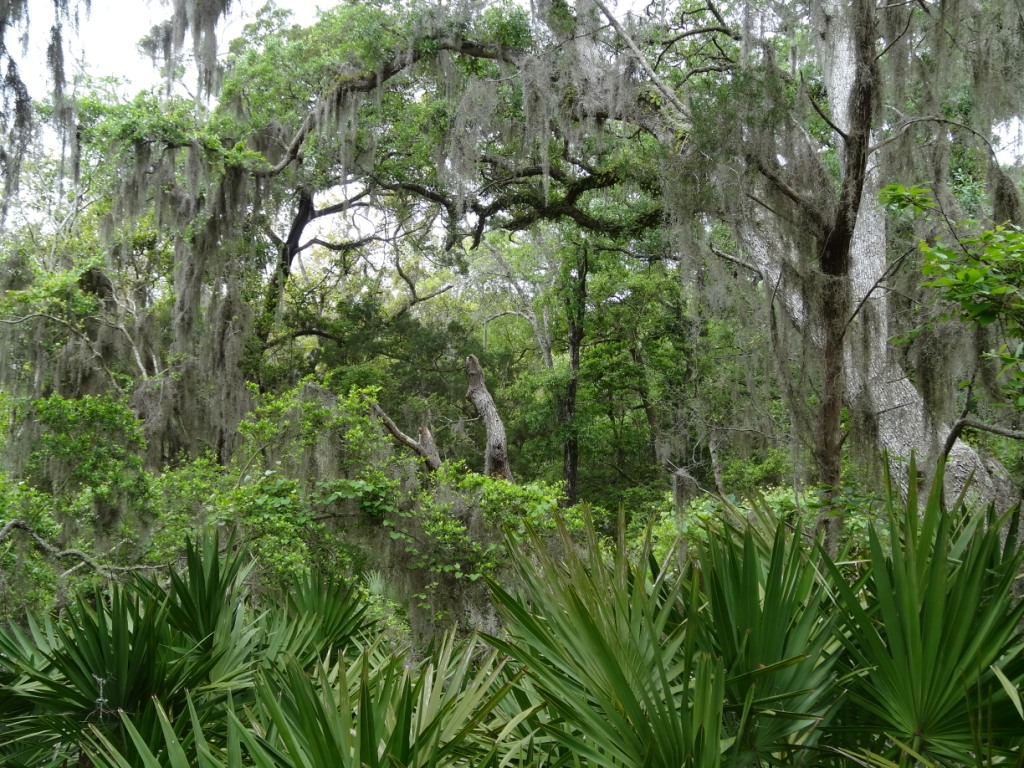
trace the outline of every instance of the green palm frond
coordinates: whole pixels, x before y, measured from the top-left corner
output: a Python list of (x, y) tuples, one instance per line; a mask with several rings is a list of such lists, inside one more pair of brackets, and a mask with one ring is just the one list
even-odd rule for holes
[(703, 647), (724, 661), (728, 731), (737, 738), (730, 751), (731, 761), (784, 760), (788, 765), (799, 764), (800, 758), (811, 759), (805, 750), (816, 743), (836, 704), (834, 663), (839, 645), (833, 638), (834, 613), (816, 565), (804, 545), (801, 531), (790, 532), (786, 524), (777, 520), (775, 536), (767, 549), (758, 546), (750, 526), (738, 533), (727, 528), (720, 536), (709, 537), (698, 553), (707, 601), (701, 635)]
[(1024, 608), (1012, 589), (1024, 562), (1022, 551), (1003, 548), (999, 521), (987, 526), (984, 515), (970, 514), (960, 501), (948, 512), (941, 503), (942, 468), (923, 507), (919, 512), (914, 466), (906, 505), (891, 504), (889, 518), (891, 551), (885, 551), (875, 530), (869, 532), (870, 567), (860, 581), (848, 583), (836, 565), (826, 561), (844, 621), (837, 628), (837, 636), (844, 646), (851, 674), (848, 680), (850, 704), (843, 717), (843, 733), (861, 740), (862, 749), (896, 761), (902, 755), (943, 765), (975, 765), (984, 752), (1009, 757), (1020, 742), (1020, 723), (1002, 680), (1019, 685), (1024, 671), (1020, 625)]
[(565, 559), (557, 562), (537, 539), (519, 547), (514, 559), (524, 594), (516, 596), (491, 583), (492, 593), (507, 628), (507, 636), (488, 640), (519, 663), (552, 714), (547, 734), (567, 752), (594, 766), (718, 766), (723, 748), (721, 732), (724, 679), (721, 661), (697, 650), (697, 628), (687, 620), (691, 594), (696, 594), (697, 583), (670, 577), (668, 570), (656, 569), (649, 573), (630, 564), (622, 541), (607, 560), (591, 526), (581, 548), (563, 528), (560, 537)]

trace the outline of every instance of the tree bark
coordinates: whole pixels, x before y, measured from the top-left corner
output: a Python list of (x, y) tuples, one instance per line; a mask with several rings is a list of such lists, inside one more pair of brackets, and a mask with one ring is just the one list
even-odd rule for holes
[(278, 251), (276, 264), (264, 297), (262, 309), (256, 321), (255, 336), (258, 348), (261, 353), (266, 347), (279, 310), (284, 293), (290, 278), (292, 264), (301, 247), (301, 238), (306, 226), (313, 220), (315, 213), (313, 197), (310, 192), (303, 190), (299, 193), (296, 213), (293, 216), (287, 237), (282, 241), (276, 243)]
[[(871, 106), (880, 82), (874, 69), (873, 6), (865, 0), (848, 4), (835, 0), (822, 0), (815, 7), (815, 21), (820, 42), (819, 53), (828, 94), (831, 118), (840, 148), (841, 187), (832, 216), (820, 236), (815, 277), (801, 270), (795, 245), (763, 209), (749, 208), (736, 225), (737, 239), (765, 278), (771, 301), (777, 302), (822, 352), (824, 375), (816, 458), (821, 483), (834, 487), (840, 478), (842, 438), (840, 416), (843, 403), (868, 416), (876, 430), (876, 447), (889, 456), (894, 476), (905, 487), (905, 470), (912, 452), (917, 454), (919, 466), (934, 467), (941, 438), (950, 431), (930, 414), (925, 402), (890, 351), (886, 295), (879, 289), (888, 271), (885, 215), (877, 202), (881, 182), (877, 164), (870, 155), (873, 117)], [(1007, 505), (1013, 501), (1003, 473), (996, 467), (987, 466), (969, 446), (957, 440), (951, 449), (945, 477), (947, 497), (954, 498), (973, 474), (974, 492), (981, 500)], [(821, 520), (831, 547), (836, 545), (842, 522), (826, 504), (826, 519)], [(807, 302), (809, 280), (824, 280), (821, 302)], [(765, 175), (768, 185), (776, 181)]]
[(569, 359), (569, 376), (563, 396), (558, 406), (558, 418), (564, 433), (563, 450), (563, 476), (566, 504), (570, 506), (578, 502), (579, 442), (576, 422), (581, 347), (585, 332), (587, 285), (589, 262), (587, 248), (583, 244), (575, 268), (569, 276), (563, 289), (568, 330), (567, 335)]
[(434, 471), (439, 469), (442, 463), (435, 441), (427, 425), (420, 426), (418, 440), (406, 435), (378, 404), (373, 403), (371, 409), (392, 436), (400, 443), (406, 446), (423, 459), (428, 471)]
[(839, 141), (842, 176), (836, 208), (820, 241), (817, 261), (823, 280), (820, 308), (824, 338), (821, 421), (822, 437), (816, 457), (821, 481), (827, 497), (818, 526), (825, 532), (826, 547), (834, 554), (837, 549), (843, 521), (833, 503), (840, 485), (843, 438), (841, 416), (846, 386), (845, 338), (848, 319), (852, 310), (850, 278), (854, 236), (858, 221), (865, 184), (875, 96), (878, 80), (875, 64), (874, 36), (875, 16), (873, 0), (856, 0), (852, 3), (835, 0), (823, 0), (816, 10), (820, 50), (831, 111)]
[(484, 474), (514, 482), (510, 466), (505, 428), (494, 401), (485, 383), (483, 370), (476, 356), (470, 355), (466, 362), (469, 385), (466, 396), (474, 406), (484, 423), (487, 436), (487, 444), (485, 454)]

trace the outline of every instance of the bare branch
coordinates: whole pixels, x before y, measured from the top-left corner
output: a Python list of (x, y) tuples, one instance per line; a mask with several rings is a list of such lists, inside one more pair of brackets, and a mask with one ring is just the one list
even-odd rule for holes
[(961, 129), (973, 135), (987, 146), (991, 155), (994, 156), (995, 152), (990, 141), (983, 135), (976, 130), (960, 122), (946, 118), (935, 116), (923, 116), (912, 118), (907, 118), (897, 127), (894, 133), (869, 149), (869, 153), (873, 153), (896, 140), (912, 126), (919, 123), (931, 122), (948, 125)]
[(609, 21), (611, 25), (626, 44), (637, 61), (651, 79), (658, 90), (672, 108), (678, 121), (684, 124), (688, 123), (688, 111), (673, 90), (659, 77), (646, 57), (626, 30), (618, 21), (602, 0), (595, 0), (595, 3)]
[(849, 140), (848, 134), (844, 131), (825, 113), (806, 87), (806, 83), (802, 72), (800, 78), (801, 83), (804, 87), (804, 91), (812, 107), (821, 119), (835, 132), (845, 141)]
[(6, 523), (0, 530), (0, 545), (12, 536), (15, 530), (19, 530), (26, 534), (40, 550), (58, 559), (75, 558), (105, 577), (111, 578), (114, 572), (126, 572), (142, 570), (150, 570), (158, 566), (117, 566), (106, 564), (102, 564), (86, 553), (78, 549), (60, 549), (39, 535), (29, 523), (20, 519), (15, 519)]
[(883, 50), (876, 56), (876, 60), (880, 60), (884, 55), (906, 35), (909, 30), (913, 19), (913, 13), (907, 13), (907, 22), (903, 30), (887, 44)]
[(428, 470), (433, 471), (439, 469), (442, 463), (435, 443), (428, 427), (425, 425), (420, 428), (420, 440), (418, 441), (405, 434), (377, 403), (371, 403), (371, 409), (388, 431), (397, 441), (411, 449), (424, 460)]
[(735, 40), (741, 40), (741, 35), (734, 30), (726, 26), (708, 26), (697, 28), (683, 32), (670, 39), (665, 41), (664, 45), (671, 45), (684, 39), (703, 34), (712, 34), (719, 33), (724, 34)]
[(960, 418), (952, 427), (943, 445), (940, 458), (947, 458), (964, 429), (969, 428), (987, 432), (1016, 440), (1024, 440), (1024, 432), (982, 422), (969, 418)]
[(349, 252), (374, 242), (380, 242), (381, 238), (374, 236), (368, 236), (357, 240), (347, 241), (340, 243), (333, 243), (322, 239), (318, 237), (314, 237), (298, 248), (300, 252), (309, 248), (315, 245), (325, 248), (334, 252)]
[(848, 319), (840, 336), (844, 336), (849, 327), (872, 294), (884, 280), (897, 270), (906, 258), (909, 255), (917, 250), (916, 245), (906, 251), (891, 263), (879, 277), (861, 299), (857, 306)]
[(717, 256), (738, 266), (742, 267), (763, 278), (763, 273), (760, 268), (753, 264), (745, 261), (729, 254), (711, 245), (711, 251)]
[(470, 355), (466, 362), (469, 385), (466, 396), (472, 403), (484, 422), (487, 435), (484, 472), (487, 475), (504, 479), (514, 483), (509, 461), (506, 432), (495, 403), (485, 383), (483, 370), (476, 356)]

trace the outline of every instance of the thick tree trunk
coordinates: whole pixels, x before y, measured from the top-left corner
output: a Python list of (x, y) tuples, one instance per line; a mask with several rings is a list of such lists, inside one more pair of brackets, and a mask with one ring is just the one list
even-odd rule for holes
[[(851, 232), (849, 282), (857, 317), (845, 320), (845, 365), (849, 403), (872, 414), (878, 443), (898, 470), (905, 470), (911, 453), (917, 453), (919, 465), (932, 471), (940, 451), (938, 446), (950, 429), (930, 415), (924, 401), (890, 353), (887, 311), (884, 293), (877, 289), (887, 274), (885, 215), (877, 203), (880, 183), (877, 165), (868, 166), (866, 154), (856, 202), (850, 201), (850, 209), (855, 215), (855, 229)], [(865, 0), (849, 5), (838, 0), (827, 0), (821, 4), (822, 57), (831, 108), (837, 127), (851, 136), (863, 136), (866, 150), (871, 128), (870, 110), (863, 108), (873, 97), (869, 91), (878, 81), (873, 62), (874, 50), (870, 42), (869, 13), (864, 11)], [(950, 453), (945, 480), (950, 498), (958, 494), (973, 474), (974, 492), (984, 500), (1008, 505), (1013, 499), (1005, 477), (998, 467), (988, 467), (970, 447), (958, 440)], [(905, 471), (893, 473), (905, 483)], [(847, 153), (851, 154), (851, 142), (847, 140)]]
[(826, 498), (817, 526), (825, 532), (826, 548), (834, 554), (837, 550), (844, 520), (834, 503), (841, 485), (842, 451), (844, 440), (842, 425), (842, 408), (846, 391), (843, 336), (846, 318), (850, 313), (849, 286), (847, 276), (842, 273), (836, 275), (826, 274), (822, 291), (821, 305), (824, 322), (823, 375), (821, 413), (821, 436), (816, 455), (820, 480)]
[[(881, 288), (889, 268), (886, 257), (885, 215), (876, 202), (880, 184), (877, 171), (873, 168), (866, 180), (862, 206), (854, 241), (851, 283), (857, 314), (847, 333), (846, 354), (850, 403), (871, 415), (879, 449), (888, 454), (893, 476), (905, 489), (910, 452), (916, 453), (918, 467), (931, 475), (942, 452), (942, 445), (951, 428), (930, 413), (924, 400), (892, 354), (885, 293)], [(971, 479), (971, 496), (983, 503), (995, 502), (998, 508), (1008, 508), (1019, 498), (1002, 467), (995, 462), (986, 462), (966, 443), (956, 439), (950, 450), (945, 472), (946, 498), (956, 498)]]
[[(820, 49), (831, 111), (840, 145), (841, 184), (835, 211), (823, 238), (818, 255), (818, 265), (823, 277), (821, 308), (824, 338), (821, 454), (818, 458), (822, 483), (832, 500), (838, 491), (841, 471), (842, 432), (841, 411), (846, 389), (846, 364), (844, 351), (847, 323), (852, 311), (849, 276), (854, 255), (853, 242), (865, 186), (874, 106), (878, 79), (875, 63), (875, 16), (873, 0), (856, 0), (850, 4), (842, 0), (823, 0), (816, 10)], [(824, 506), (819, 525), (826, 531), (826, 546), (832, 553), (836, 551), (843, 520), (830, 502)]]
[(505, 429), (492, 396), (486, 386), (483, 371), (478, 359), (470, 354), (466, 362), (469, 385), (466, 396), (471, 401), (484, 423), (487, 436), (487, 444), (485, 455), (484, 474), (514, 482), (514, 478), (510, 467)]

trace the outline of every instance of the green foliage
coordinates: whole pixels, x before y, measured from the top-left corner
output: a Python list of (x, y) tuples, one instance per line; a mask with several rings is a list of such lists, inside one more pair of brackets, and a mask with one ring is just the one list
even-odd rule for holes
[(98, 297), (83, 291), (80, 284), (83, 272), (97, 264), (97, 254), (76, 254), (76, 264), (69, 269), (41, 270), (34, 271), (24, 287), (6, 291), (0, 301), (0, 307), (5, 314), (18, 315), (27, 315), (31, 313), (43, 313), (65, 321), (75, 328), (80, 328), (84, 319), (95, 315), (100, 303)]
[(735, 735), (728, 754), (731, 765), (742, 765), (775, 759), (792, 766), (807, 763), (807, 750), (817, 744), (836, 704), (838, 675), (834, 671), (838, 646), (833, 631), (839, 617), (829, 608), (816, 565), (804, 545), (801, 527), (776, 524), (773, 539), (759, 539), (761, 532), (748, 524), (741, 532), (709, 537), (697, 550), (707, 599), (704, 631), (707, 650), (722, 659), (725, 678), (725, 732)]
[[(411, 566), (458, 580), (476, 581), (483, 575), (492, 574), (507, 561), (508, 553), (502, 542), (502, 531), (523, 537), (527, 530), (553, 531), (562, 495), (555, 486), (541, 483), (517, 484), (467, 471), (461, 463), (447, 462), (431, 476), (431, 485), (422, 491), (410, 507), (396, 509), (383, 523), (390, 528), (390, 538), (402, 544)], [(581, 522), (579, 510), (571, 509), (565, 511), (574, 528), (578, 528)]]
[(314, 520), (314, 511), (301, 491), (298, 482), (269, 469), (253, 482), (242, 485), (223, 502), (224, 522), (237, 521), (256, 559), (267, 572), (280, 576), (285, 574), (296, 575), (303, 573), (308, 566), (309, 560), (306, 542), (318, 527)]
[(305, 669), (334, 654), (341, 660), (365, 629), (364, 608), (353, 590), (304, 581), (289, 584), (265, 606), (259, 606), (246, 588), (247, 558), (229, 544), (224, 554), (216, 537), (187, 548), (183, 572), (172, 572), (165, 587), (155, 578), (141, 577), (75, 596), (71, 609), (56, 618), (27, 618), (24, 630), (12, 624), (0, 631), (0, 669), (5, 677), (0, 703), (0, 759), (4, 764), (59, 765), (71, 761), (99, 760), (98, 749), (127, 756), (127, 765), (144, 765), (148, 751), (159, 755), (168, 737), (176, 739), (178, 754), (194, 754), (204, 746), (192, 739), (191, 728), (196, 721), (206, 723), (206, 738), (223, 743), (229, 718), (256, 694), (258, 677), (301, 664)]
[(891, 541), (900, 543), (887, 552), (874, 528), (869, 529), (870, 559), (863, 577), (851, 582), (835, 563), (825, 562), (844, 626), (838, 637), (844, 647), (850, 694), (840, 727), (856, 733), (864, 750), (907, 765), (917, 759), (940, 765), (976, 765), (982, 753), (994, 761), (1003, 758), (1018, 759), (1020, 724), (1009, 701), (1005, 680), (1019, 680), (1024, 670), (1020, 653), (1024, 603), (1015, 594), (1014, 585), (1024, 564), (1024, 551), (1013, 535), (1004, 546), (1000, 532), (1006, 520), (969, 513), (959, 500), (950, 510), (943, 509), (941, 473), (920, 510), (913, 463), (906, 505), (897, 506), (890, 493), (888, 529)]
[(88, 395), (75, 399), (53, 395), (31, 402), (31, 409), (42, 430), (39, 447), (28, 462), (42, 485), (44, 476), (50, 478), (50, 491), (65, 502), (68, 516), (81, 515), (89, 516), (82, 522), (92, 522), (93, 515), (100, 527), (109, 526), (128, 508), (138, 508), (149, 496), (148, 475), (144, 472), (140, 454), (144, 447), (141, 425), (129, 408), (119, 401), (106, 396)]
[[(887, 539), (900, 544), (890, 550), (872, 524), (866, 561), (836, 563), (790, 522), (761, 507), (754, 516), (739, 513), (704, 541), (690, 541), (685, 569), (672, 568), (679, 554), (670, 549), (659, 562), (645, 546), (636, 562), (628, 561), (623, 540), (609, 550), (591, 532), (582, 549), (564, 533), (557, 560), (535, 538), (514, 558), (525, 589), (521, 596), (492, 587), (508, 633), (492, 641), (523, 665), (525, 674), (554, 717), (544, 728), (551, 760), (565, 750), (596, 764), (634, 765), (689, 764), (820, 766), (855, 764), (973, 766), (1019, 760), (1018, 687), (1023, 676), (1021, 621), (1024, 605), (1013, 589), (1024, 553), (1016, 539), (1000, 543), (1001, 519), (968, 513), (959, 501), (949, 511), (941, 508), (941, 471), (927, 504), (919, 511), (916, 486), (904, 506), (889, 486)], [(700, 744), (700, 733), (718, 740)]]
[(164, 564), (174, 560), (185, 541), (216, 523), (217, 506), (214, 501), (230, 494), (232, 479), (211, 455), (207, 454), (173, 467), (167, 467), (152, 479), (152, 499), (153, 521), (149, 533), (146, 561), (155, 564)]
[(719, 766), (994, 765), (1018, 762), (1024, 604), (1012, 591), (1024, 554), (1017, 540), (1001, 541), (1002, 519), (941, 506), (941, 475), (922, 509), (913, 480), (906, 505), (889, 489), (887, 537), (898, 544), (889, 551), (872, 525), (865, 559), (836, 563), (795, 525), (763, 505), (717, 524), (715, 536), (690, 543), (686, 560), (673, 548), (656, 560), (649, 541), (635, 554), (624, 540), (604, 541), (585, 514), (575, 533), (556, 521), (555, 539), (511, 531), (506, 542), (518, 589), (489, 582), (504, 628), (489, 640), (498, 655), (446, 638), (417, 663), (387, 647), (371, 624), (359, 590), (305, 576), (260, 599), (245, 587), (252, 560), (212, 537), (186, 549), (182, 569), (164, 578), (143, 577), (75, 596), (70, 611), (51, 618), (31, 617), (0, 632), (0, 758), (5, 764), (54, 765), (87, 759), (96, 766), (313, 766), (341, 764), (442, 766), (499, 765)]
[(929, 279), (925, 286), (940, 288), (947, 299), (955, 303), (964, 319), (984, 326), (999, 320), (1006, 322), (1009, 330), (1014, 336), (1024, 335), (1024, 299), (1021, 292), (1024, 287), (1024, 236), (1018, 228), (998, 226), (974, 238), (963, 239), (954, 246), (938, 245), (921, 247), (925, 256), (924, 273)]
[(960, 239), (954, 246), (939, 242), (933, 246), (922, 243), (921, 249), (925, 258), (923, 269), (927, 287), (937, 288), (945, 298), (957, 307), (957, 313), (964, 321), (984, 326), (999, 322), (1002, 332), (1012, 341), (989, 353), (999, 361), (1001, 383), (1008, 396), (1017, 407), (1024, 407), (1024, 234), (1016, 227), (997, 226), (974, 237)]
[(317, 489), (318, 502), (326, 506), (340, 500), (354, 500), (363, 514), (376, 519), (383, 519), (387, 516), (396, 513), (395, 496), (398, 490), (398, 482), (385, 477), (383, 473), (367, 471), (359, 479), (341, 479), (320, 484)]
[[(722, 717), (724, 682), (722, 661), (697, 649), (697, 624), (686, 620), (689, 582), (672, 576), (670, 570), (631, 565), (621, 541), (607, 563), (592, 528), (581, 552), (563, 530), (564, 560), (559, 562), (546, 553), (535, 538), (529, 558), (522, 549), (515, 562), (525, 590), (522, 596), (513, 595), (492, 583), (492, 592), (507, 627), (507, 637), (491, 638), (491, 642), (517, 660), (553, 716), (547, 740), (552, 763), (560, 755), (581, 757), (588, 765), (721, 766), (723, 748)], [(532, 557), (538, 557), (538, 566), (529, 565)]]
[[(1024, 406), (1024, 232), (1014, 226), (998, 225), (974, 235), (964, 236), (954, 233), (955, 242), (946, 242), (939, 238), (933, 243), (921, 242), (920, 249), (924, 258), (922, 270), (926, 280), (923, 286), (936, 289), (943, 298), (956, 308), (951, 314), (968, 323), (984, 327), (997, 324), (1002, 336), (1009, 340), (987, 354), (999, 362), (1001, 385), (1009, 401), (1018, 407)], [(882, 201), (890, 210), (924, 212), (937, 208), (929, 190), (916, 186), (906, 188), (899, 185), (890, 185), (882, 190)]]
[(530, 24), (529, 15), (525, 9), (517, 5), (502, 4), (489, 6), (484, 10), (481, 21), (481, 26), (485, 40), (492, 41), (509, 48), (517, 50), (524, 50), (530, 47), (533, 35)]
[(722, 472), (722, 486), (735, 493), (742, 494), (758, 492), (767, 488), (779, 486), (793, 476), (792, 458), (788, 450), (781, 448), (770, 448), (764, 452), (763, 459), (759, 461), (752, 457), (736, 457), (726, 463)]
[(937, 206), (930, 189), (917, 185), (905, 186), (897, 184), (891, 184), (882, 188), (879, 193), (880, 202), (890, 212), (900, 212), (907, 210), (917, 213), (934, 210)]
[(162, 97), (155, 93), (140, 93), (129, 103), (113, 103), (101, 93), (92, 92), (78, 98), (82, 138), (93, 146), (108, 150), (137, 149), (140, 145), (150, 143), (173, 149), (190, 147), (204, 152), (204, 160), (221, 174), (229, 167), (259, 167), (264, 160), (262, 155), (248, 148), (243, 141), (234, 141), (239, 126), (232, 120), (221, 114), (210, 115), (191, 99)]
[[(821, 487), (809, 486), (797, 493), (792, 486), (769, 486), (752, 491), (744, 497), (702, 495), (689, 502), (683, 510), (677, 511), (669, 493), (652, 517), (651, 534), (655, 553), (662, 558), (679, 537), (692, 545), (703, 546), (722, 533), (723, 528), (737, 525), (737, 521), (748, 520), (754, 521), (765, 530), (771, 530), (778, 521), (806, 530), (812, 530), (824, 507), (843, 516), (846, 553), (856, 557), (868, 548), (867, 533), (885, 513), (884, 497), (864, 490), (854, 485), (845, 485), (834, 494), (825, 494)], [(877, 533), (884, 545), (888, 547), (888, 533), (884, 530)]]
[[(414, 766), (485, 764), (497, 753), (501, 722), (490, 715), (507, 691), (501, 687), (503, 665), (493, 657), (474, 665), (474, 645), (458, 647), (449, 638), (430, 661), (410, 667), (400, 655), (383, 660), (373, 647), (351, 664), (341, 662), (319, 666), (310, 676), (292, 663), (281, 672), (261, 679), (256, 689), (256, 703), (242, 712), (229, 711), (225, 739), (210, 738), (210, 728), (190, 706), (190, 731), (184, 739), (177, 734), (167, 713), (160, 712), (165, 741), (157, 749), (135, 733), (127, 714), (123, 717), (133, 736), (132, 749), (122, 751), (103, 738), (94, 757), (102, 767), (127, 768), (136, 753), (146, 767), (162, 765), (158, 756), (164, 751), (174, 768), (196, 765), (206, 768), (228, 768), (244, 764), (264, 768), (288, 765), (312, 767), (325, 765)], [(192, 743), (196, 754), (189, 758)]]

